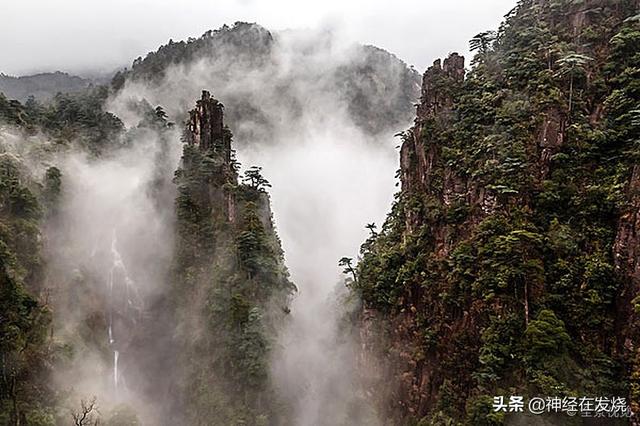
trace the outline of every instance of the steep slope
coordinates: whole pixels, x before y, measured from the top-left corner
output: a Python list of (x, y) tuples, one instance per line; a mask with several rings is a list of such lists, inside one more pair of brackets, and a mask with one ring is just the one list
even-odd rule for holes
[(65, 424), (85, 409), (88, 421), (115, 425), (132, 424), (286, 424), (289, 413), (272, 389), (268, 362), (278, 325), (288, 313), (288, 302), (296, 287), (290, 282), (272, 220), (266, 181), (257, 167), (248, 169), (241, 183), (228, 129), (223, 124), (223, 106), (205, 92), (190, 115), (183, 136), (185, 144), (181, 164), (170, 183), (178, 158), (173, 153), (180, 137), (162, 109), (139, 104), (139, 125), (125, 129), (117, 117), (104, 111), (104, 89), (77, 95), (58, 95), (46, 107), (32, 100), (26, 104), (0, 97), (0, 278), (2, 286), (0, 420), (8, 424)]
[[(167, 153), (168, 124), (152, 109), (142, 116), (140, 126), (126, 131), (118, 118), (103, 110), (106, 90), (95, 90), (76, 95), (58, 95), (46, 106), (32, 100), (23, 104), (0, 95), (0, 154), (3, 166), (2, 186), (2, 289), (3, 293), (1, 322), (3, 330), (3, 342), (0, 355), (3, 360), (2, 421), (8, 424), (66, 424), (72, 421), (70, 411), (77, 414), (81, 399), (88, 401), (95, 395), (102, 412), (100, 420), (108, 424), (116, 414), (123, 420), (121, 407), (114, 412), (117, 381), (124, 379), (117, 371), (141, 365), (128, 356), (129, 338), (140, 325), (140, 296), (149, 296), (152, 280), (159, 288), (167, 252), (160, 243), (143, 251), (134, 249), (137, 244), (147, 244), (158, 235), (159, 223), (165, 233), (170, 230), (164, 217), (150, 206), (168, 193), (175, 162), (168, 171), (168, 179), (155, 176), (148, 169), (163, 170), (166, 155), (154, 155), (157, 148)], [(140, 158), (136, 151), (143, 148), (147, 163), (126, 164)], [(146, 226), (135, 225), (143, 214)], [(124, 355), (118, 364), (118, 352)], [(145, 258), (148, 253), (156, 263)]]
[[(425, 73), (415, 126), (403, 136), (399, 176), (403, 187), (382, 230), (364, 243), (354, 287), (366, 303), (360, 317), (364, 365), (378, 370), (380, 382), (371, 384), (390, 418), (400, 424), (422, 421), (428, 424), (457, 420), (472, 424), (499, 424), (519, 421), (516, 414), (492, 413), (492, 395), (554, 396), (607, 395), (629, 396), (634, 410), (638, 410), (637, 375), (638, 343), (636, 306), (638, 293), (637, 244), (639, 107), (640, 23), (638, 2), (523, 0), (508, 15), (497, 33), (480, 33), (471, 43), (478, 52), (466, 77), (463, 58), (454, 54), (442, 62), (438, 61)], [(568, 417), (559, 417), (551, 422), (566, 424)], [(531, 424), (543, 420), (538, 417), (525, 420)]]
[(51, 313), (45, 301), (38, 298), (41, 289), (42, 261), (40, 253), (40, 226), (45, 199), (54, 197), (56, 190), (56, 169), (51, 169), (46, 176), (45, 185), (39, 185), (17, 158), (3, 151), (0, 144), (0, 387), (0, 423), (5, 424), (26, 424), (52, 418), (55, 411), (55, 395), (49, 381), (51, 372), (49, 363), (53, 349), (47, 337), (51, 321)]
[(289, 281), (281, 247), (273, 226), (266, 187), (269, 183), (259, 174), (259, 168), (248, 169), (242, 183), (238, 182), (237, 165), (231, 145), (231, 134), (223, 123), (223, 106), (205, 91), (190, 115), (184, 137), (187, 142), (175, 180), (179, 192), (176, 203), (177, 213), (177, 242), (175, 276), (172, 290), (176, 308), (180, 375), (178, 379), (180, 424), (285, 424), (286, 413), (271, 385), (268, 361), (277, 326), (288, 312), (288, 301), (296, 287)]

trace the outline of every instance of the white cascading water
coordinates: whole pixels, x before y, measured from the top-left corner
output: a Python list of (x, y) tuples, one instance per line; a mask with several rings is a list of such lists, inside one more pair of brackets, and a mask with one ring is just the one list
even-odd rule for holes
[(118, 366), (119, 352), (118, 350), (114, 350), (114, 367), (113, 371), (114, 381), (114, 387), (117, 393), (118, 387)]
[[(108, 277), (109, 297), (109, 319), (108, 330), (109, 344), (113, 352), (113, 383), (116, 396), (118, 395), (119, 382), (121, 381), (118, 365), (123, 336), (119, 336), (114, 329), (114, 314), (117, 314), (126, 323), (136, 322), (136, 315), (140, 310), (140, 298), (133, 282), (129, 276), (121, 255), (117, 248), (117, 237), (115, 228), (112, 235), (111, 249), (112, 262)], [(136, 298), (135, 302), (131, 298)]]

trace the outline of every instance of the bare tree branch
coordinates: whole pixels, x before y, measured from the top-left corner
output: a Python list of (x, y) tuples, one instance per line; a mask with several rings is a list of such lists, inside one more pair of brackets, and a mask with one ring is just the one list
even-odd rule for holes
[(73, 419), (75, 426), (96, 426), (99, 424), (99, 420), (96, 414), (99, 414), (96, 397), (95, 396), (90, 400), (81, 400), (81, 407), (79, 412), (72, 411), (71, 415)]

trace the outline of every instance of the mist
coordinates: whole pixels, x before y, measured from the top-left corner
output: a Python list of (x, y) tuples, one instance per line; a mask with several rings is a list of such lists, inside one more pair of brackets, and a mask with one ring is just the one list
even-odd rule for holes
[[(340, 92), (340, 83), (334, 80), (334, 70), (362, 60), (360, 51), (336, 34), (323, 32), (303, 35), (296, 32), (279, 33), (268, 62), (256, 64), (254, 58), (232, 57), (221, 45), (210, 55), (194, 62), (170, 66), (161, 82), (129, 81), (109, 104), (112, 111), (130, 123), (131, 103), (143, 99), (154, 105), (161, 105), (177, 123), (202, 89), (207, 89), (233, 112), (225, 120), (233, 133), (238, 158), (245, 168), (255, 164), (263, 167), (263, 174), (274, 187), (270, 190), (275, 223), (284, 248), (286, 263), (299, 292), (293, 302), (289, 320), (277, 337), (277, 345), (272, 354), (272, 373), (275, 386), (292, 408), (295, 425), (377, 424), (375, 410), (363, 399), (355, 353), (356, 337), (339, 325), (350, 308), (344, 301), (345, 287), (338, 261), (342, 256), (357, 257), (359, 246), (367, 237), (365, 225), (372, 222), (382, 223), (396, 191), (394, 177), (398, 159), (393, 134), (409, 126), (409, 118), (396, 128), (373, 134), (356, 124)], [(389, 91), (400, 90), (400, 72), (395, 81), (392, 76)], [(242, 102), (252, 114), (239, 113), (237, 102)], [(367, 102), (383, 103), (389, 100), (372, 97)], [(283, 82), (289, 83), (286, 90), (282, 90)]]
[[(151, 357), (140, 358), (139, 341), (145, 339), (141, 333), (168, 334), (166, 340), (158, 340), (145, 351), (161, 350), (170, 354), (170, 348), (159, 348), (170, 340), (170, 332), (150, 323), (147, 314), (167, 290), (167, 277), (173, 253), (173, 200), (176, 194), (170, 179), (179, 159), (180, 147), (178, 135), (162, 136), (148, 129), (129, 129), (126, 143), (96, 158), (76, 148), (54, 154), (47, 162), (61, 169), (64, 189), (55, 215), (48, 220), (45, 233), (44, 256), (47, 266), (47, 282), (51, 289), (56, 339), (61, 345), (72, 345), (73, 350), (53, 377), (55, 386), (68, 392), (66, 404), (71, 412), (78, 409), (79, 401), (95, 397), (105, 419), (111, 411), (131, 408), (145, 424), (159, 424), (160, 402), (149, 398), (148, 387), (160, 385), (163, 376)], [(158, 378), (149, 383), (149, 374)]]
[[(500, 20), (514, 5), (513, 0), (487, 0), (480, 2), (469, 0), (457, 0), (446, 2), (402, 0), (390, 8), (388, 2), (380, 0), (343, 2), (339, 1), (307, 2), (302, 3), (289, 0), (263, 2), (252, 0), (224, 0), (213, 2), (198, 0), (183, 1), (178, 8), (173, 2), (140, 0), (134, 2), (119, 0), (103, 3), (94, 1), (66, 0), (62, 2), (50, 3), (37, 0), (25, 0), (18, 2), (5, 2), (3, 9), (4, 22), (0, 30), (0, 50), (6, 53), (0, 61), (0, 73), (21, 74), (42, 71), (61, 70), (76, 73), (110, 70), (125, 66), (134, 58), (166, 42), (169, 38), (180, 39), (199, 35), (209, 29), (240, 20), (260, 23), (274, 30), (297, 29), (338, 28), (352, 40), (376, 45), (394, 52), (423, 71), (435, 58), (466, 46), (468, 40), (478, 33), (497, 26)], [(119, 31), (113, 31), (115, 22)]]
[(356, 258), (359, 245), (366, 237), (365, 224), (369, 222), (381, 223), (394, 193), (394, 173), (396, 162), (393, 148), (384, 144), (372, 145), (358, 129), (345, 120), (319, 130), (310, 125), (305, 133), (293, 135), (288, 139), (279, 140), (279, 144), (239, 152), (239, 157), (249, 164), (260, 162), (264, 167), (265, 175), (273, 183), (272, 204), (287, 263), (300, 294), (293, 302), (290, 322), (280, 337), (280, 345), (273, 358), (274, 375), (279, 388), (295, 405), (296, 425), (347, 424), (354, 421), (353, 410), (365, 410), (360, 424), (373, 424), (372, 408), (365, 409), (358, 398), (359, 382), (353, 337), (339, 327), (340, 320), (347, 312), (348, 306), (343, 305), (340, 297), (346, 291), (337, 263), (341, 254)]
[[(344, 319), (360, 302), (348, 293), (338, 261), (343, 256), (357, 258), (360, 244), (367, 238), (366, 223), (382, 224), (396, 190), (394, 177), (398, 159), (394, 134), (410, 126), (411, 107), (393, 117), (382, 117), (385, 126), (371, 121), (376, 115), (358, 114), (358, 108), (373, 106), (374, 111), (398, 111), (398, 101), (408, 86), (417, 93), (418, 87), (405, 65), (391, 54), (355, 45), (340, 33), (287, 31), (273, 36), (258, 26), (248, 26), (242, 36), (252, 37), (253, 45), (243, 54), (224, 44), (214, 44), (209, 53), (193, 61), (170, 66), (159, 80), (130, 79), (107, 100), (107, 108), (123, 121), (126, 130), (116, 143), (97, 156), (79, 142), (63, 147), (41, 135), (31, 136), (3, 129), (2, 143), (9, 152), (19, 157), (39, 181), (49, 166), (60, 168), (63, 190), (57, 207), (45, 221), (43, 240), (46, 281), (54, 316), (55, 345), (70, 348), (55, 371), (54, 386), (65, 393), (63, 404), (73, 413), (81, 399), (96, 397), (104, 419), (118, 410), (132, 409), (143, 424), (165, 424), (180, 396), (171, 395), (173, 373), (177, 369), (180, 335), (206, 335), (206, 319), (195, 308), (184, 323), (164, 311), (173, 284), (170, 275), (174, 254), (176, 186), (171, 182), (180, 160), (182, 123), (203, 89), (208, 90), (226, 106), (226, 123), (233, 133), (237, 157), (245, 170), (256, 164), (269, 182), (272, 213), (292, 279), (298, 289), (286, 320), (270, 339), (275, 343), (270, 353), (271, 384), (288, 408), (294, 425), (381, 424), (361, 384), (365, 378), (357, 360), (358, 338), (345, 323)], [(162, 132), (142, 124), (141, 107), (163, 106), (176, 129)], [(356, 77), (359, 105), (344, 97), (345, 77), (362, 67), (372, 67), (374, 78), (367, 82)], [(265, 56), (254, 55), (253, 47), (265, 44)]]

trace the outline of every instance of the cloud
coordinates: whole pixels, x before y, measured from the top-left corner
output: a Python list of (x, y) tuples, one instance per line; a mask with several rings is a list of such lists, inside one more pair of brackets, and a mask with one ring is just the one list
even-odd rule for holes
[[(42, 134), (28, 134), (9, 126), (0, 126), (0, 155), (12, 155), (32, 175), (35, 182), (41, 181), (46, 169), (54, 165), (62, 171), (62, 193), (56, 207), (47, 214), (42, 226), (42, 257), (46, 266), (44, 285), (53, 315), (53, 334), (58, 356), (51, 380), (51, 387), (61, 391), (59, 412), (66, 414), (64, 407), (76, 410), (78, 401), (96, 396), (103, 415), (116, 405), (125, 402), (150, 424), (158, 424), (159, 400), (146, 400), (147, 395), (140, 389), (150, 382), (157, 386), (166, 376), (147, 354), (171, 352), (165, 339), (151, 339), (142, 332), (162, 336), (168, 334), (164, 324), (150, 323), (145, 315), (167, 291), (167, 273), (173, 254), (173, 204), (176, 194), (171, 179), (181, 153), (178, 132), (163, 136), (150, 129), (128, 129), (126, 146), (116, 144), (97, 158), (83, 151), (82, 145), (73, 141), (62, 145)], [(144, 353), (138, 349), (141, 344), (147, 345)], [(148, 373), (151, 378), (141, 376), (140, 371)]]
[[(245, 2), (236, 0), (171, 2), (151, 0), (99, 2), (75, 0), (53, 3), (30, 0), (10, 3), (3, 14), (9, 24), (0, 28), (1, 70), (16, 73), (46, 69), (81, 70), (111, 67), (126, 63), (170, 38), (181, 39), (236, 20), (257, 21), (271, 29), (312, 28), (311, 35), (298, 31), (283, 31), (271, 63), (260, 69), (245, 61), (213, 56), (170, 68), (159, 85), (130, 81), (109, 105), (131, 127), (138, 119), (128, 106), (129, 99), (147, 99), (153, 106), (161, 104), (177, 123), (206, 88), (231, 108), (247, 98), (258, 111), (251, 120), (239, 112), (228, 123), (234, 132), (239, 160), (246, 166), (259, 165), (274, 187), (271, 191), (274, 215), (292, 277), (301, 291), (293, 304), (288, 326), (280, 332), (272, 360), (273, 380), (292, 406), (297, 425), (340, 424), (360, 401), (351, 398), (359, 388), (353, 336), (340, 330), (341, 311), (335, 304), (335, 290), (341, 279), (337, 261), (342, 256), (357, 257), (358, 246), (366, 237), (365, 223), (382, 223), (395, 191), (393, 175), (398, 163), (392, 134), (407, 127), (411, 120), (373, 136), (354, 123), (331, 71), (358, 58), (351, 46), (353, 40), (383, 46), (421, 68), (450, 51), (465, 48), (468, 38), (487, 28), (494, 28), (513, 1), (480, 2), (468, 0), (430, 2), (407, 0), (394, 3), (393, 8), (381, 0), (347, 2), (334, 0), (310, 3), (285, 0)], [(159, 209), (142, 189), (152, 183), (157, 164), (147, 148), (155, 144), (142, 135), (137, 146), (96, 162), (72, 155), (62, 163), (64, 176), (72, 176), (67, 197), (67, 235), (62, 236), (67, 253), (54, 253), (63, 271), (90, 271), (92, 276), (83, 280), (99, 285), (94, 291), (105, 291), (108, 275), (116, 271), (124, 284), (127, 276), (140, 288), (142, 300), (152, 299), (162, 275), (160, 264), (168, 264), (170, 240), (162, 240), (171, 232), (170, 219), (162, 214), (172, 203), (170, 194), (163, 199), (165, 209)], [(100, 391), (94, 376), (80, 367), (98, 365), (108, 373), (111, 361), (88, 356), (92, 363), (77, 366), (89, 380), (85, 392)], [(376, 417), (370, 406), (362, 404), (362, 418)], [(125, 267), (115, 267), (114, 245)], [(169, 180), (175, 163), (161, 171)], [(109, 312), (103, 305), (90, 310)], [(288, 83), (286, 92), (277, 84)], [(367, 104), (386, 101), (373, 98)], [(126, 355), (121, 361), (127, 368)]]
[(170, 38), (176, 40), (199, 36), (207, 30), (238, 21), (256, 22), (272, 30), (336, 27), (341, 27), (350, 38), (359, 42), (377, 45), (394, 53), (423, 71), (435, 58), (443, 56), (452, 51), (466, 52), (468, 40), (478, 32), (496, 27), (505, 13), (515, 6), (515, 0), (461, 0), (439, 1), (399, 0), (392, 4), (383, 0), (356, 0), (347, 2), (338, 0), (303, 2), (292, 0), (254, 1), (222, 0), (189, 0), (185, 1), (117, 0), (102, 2), (95, 0), (65, 0), (54, 2), (46, 2), (38, 0), (3, 3), (3, 24), (0, 28), (0, 50), (4, 53), (0, 61), (0, 73), (21, 74), (37, 71), (58, 70), (73, 72), (94, 71), (130, 65), (132, 59), (156, 48)]
[[(380, 133), (371, 134), (357, 124), (343, 95), (342, 69), (354, 73), (355, 65), (362, 60), (362, 50), (354, 47), (348, 39), (329, 31), (289, 31), (279, 34), (267, 62), (253, 56), (246, 58), (223, 45), (191, 62), (170, 66), (161, 81), (131, 80), (109, 103), (111, 109), (126, 122), (135, 123), (130, 117), (129, 101), (145, 99), (153, 105), (161, 104), (177, 123), (203, 89), (208, 89), (225, 104), (226, 122), (234, 133), (234, 143), (238, 158), (245, 168), (254, 165), (262, 166), (264, 176), (274, 185), (270, 191), (275, 222), (284, 248), (286, 262), (299, 293), (292, 305), (287, 326), (280, 331), (272, 359), (273, 382), (292, 408), (296, 425), (344, 424), (353, 412), (361, 413), (360, 424), (375, 424), (375, 411), (359, 394), (361, 378), (356, 363), (354, 336), (340, 330), (340, 320), (346, 309), (335, 301), (336, 288), (344, 288), (337, 262), (343, 256), (356, 257), (360, 245), (367, 235), (366, 223), (383, 221), (396, 189), (394, 177), (398, 159), (393, 134), (408, 127), (412, 117)], [(403, 73), (391, 66), (388, 75), (376, 75), (376, 83), (398, 90)], [(388, 99), (365, 84), (366, 104), (382, 106)]]

